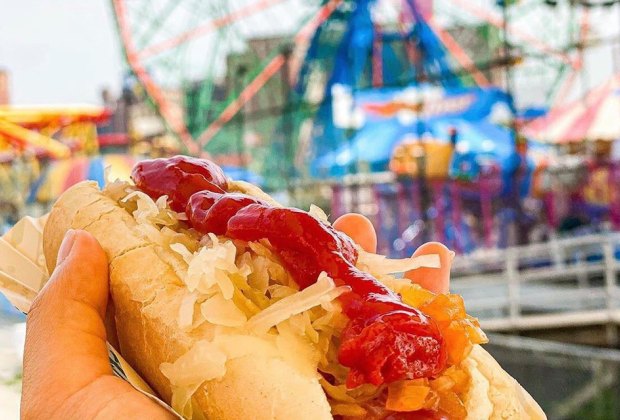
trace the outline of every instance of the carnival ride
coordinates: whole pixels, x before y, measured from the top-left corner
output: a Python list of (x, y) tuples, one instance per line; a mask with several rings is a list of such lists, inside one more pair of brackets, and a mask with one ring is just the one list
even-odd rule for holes
[[(295, 193), (295, 184), (388, 170), (396, 147), (404, 142), (418, 143), (416, 159), (433, 148), (441, 148), (451, 162), (441, 170), (417, 161), (418, 170), (404, 175), (423, 183), (433, 178), (426, 203), (416, 203), (421, 208), (430, 205), (432, 214), (455, 213), (472, 198), (478, 201), (477, 214), (483, 221), (486, 246), (510, 242), (496, 238), (497, 214), (523, 222), (520, 199), (533, 195), (532, 178), (536, 187), (551, 184), (543, 181), (552, 148), (527, 141), (514, 131), (517, 115), (539, 114), (538, 108), (562, 102), (573, 93), (583, 67), (584, 50), (595, 33), (590, 26), (590, 9), (572, 4), (554, 4), (531, 0), (510, 2), (447, 0), (341, 0), (302, 2), (295, 0), (243, 0), (205, 5), (187, 1), (161, 0), (157, 2), (111, 0), (128, 65), (165, 122), (191, 154), (207, 154), (233, 170), (249, 168), (260, 173), (267, 188)], [(461, 224), (459, 216), (431, 227), (440, 238), (446, 235), (446, 222)], [(403, 207), (375, 202), (375, 215), (382, 214), (378, 209)], [(345, 200), (335, 197), (332, 212), (337, 215)], [(355, 210), (359, 200), (354, 198), (340, 210)], [(492, 201), (501, 196), (506, 208), (499, 208)], [(452, 147), (446, 146), (455, 130), (456, 140)], [(412, 219), (408, 221), (398, 232), (402, 235)], [(536, 104), (537, 110), (519, 112)]]
[[(288, 188), (289, 197), (300, 181), (313, 182), (357, 174), (387, 171), (402, 151), (413, 160), (397, 175), (422, 184), (428, 202), (415, 204), (420, 208), (430, 205), (432, 214), (455, 213), (474, 196), (491, 236), (494, 215), (489, 215), (489, 201), (498, 196), (523, 198), (534, 191), (528, 181), (535, 178), (544, 191), (545, 161), (537, 158), (535, 143), (522, 147), (521, 137), (514, 132), (515, 103), (520, 107), (542, 101), (547, 106), (568, 96), (582, 67), (584, 47), (592, 33), (587, 9), (562, 5), (551, 7), (536, 1), (503, 2), (448, 0), (338, 0), (303, 2), (299, 0), (244, 0), (214, 3), (162, 0), (156, 2), (111, 0), (129, 69), (167, 126), (190, 154), (208, 154), (229, 170), (273, 189)], [(68, 154), (76, 146), (56, 141), (59, 124), (26, 132), (31, 126), (1, 118), (5, 146), (35, 145), (53, 158)], [(50, 165), (60, 173), (71, 173), (81, 179), (101, 170), (98, 158), (77, 158), (75, 162)], [(39, 179), (29, 196), (43, 199), (67, 183), (64, 176), (54, 176), (55, 182)], [(542, 69), (544, 90), (535, 87), (536, 95), (528, 93), (523, 81), (531, 67)], [(456, 217), (436, 221), (433, 229), (440, 237), (450, 230), (441, 226), (458, 221)], [(594, 189), (588, 196), (614, 195)], [(435, 150), (440, 150), (441, 164), (433, 162)], [(75, 137), (93, 138), (82, 133)]]
[[(104, 108), (92, 106), (56, 106), (18, 107), (5, 105), (0, 107), (0, 152), (9, 153), (27, 150), (38, 155), (53, 158), (65, 158), (71, 155), (71, 149), (91, 149), (97, 147), (95, 129), (95, 124), (108, 118), (109, 114)], [(62, 142), (54, 137), (63, 137)]]
[(0, 107), (0, 231), (5, 223), (11, 224), (17, 220), (23, 212), (27, 197), (32, 185), (37, 183), (40, 173), (47, 171), (49, 162), (58, 159), (70, 159), (73, 153), (85, 153), (92, 154), (98, 152), (96, 124), (108, 119), (110, 113), (102, 107), (86, 106), (40, 106), (20, 107), (4, 105)]
[[(300, 137), (295, 127), (304, 109), (287, 103), (308, 105), (329, 98), (330, 90), (321, 88), (332, 79), (345, 77), (349, 67), (354, 79), (364, 79), (366, 86), (405, 86), (429, 77), (436, 83), (453, 85), (460, 81), (486, 87), (499, 79), (511, 79), (513, 90), (534, 86), (530, 93), (544, 94), (544, 102), (551, 103), (553, 93), (566, 75), (574, 81), (572, 70), (580, 67), (579, 48), (588, 31), (587, 13), (561, 5), (551, 7), (539, 1), (506, 2), (447, 0), (375, 0), (353, 1), (243, 0), (202, 4), (190, 1), (161, 0), (157, 2), (113, 0), (112, 4), (129, 66), (170, 128), (183, 142), (188, 151), (195, 154), (205, 150), (213, 155), (228, 155), (230, 161), (243, 164), (244, 143), (258, 139), (268, 143), (276, 132), (273, 126), (291, 126), (287, 137)], [(313, 80), (311, 88), (304, 91), (306, 98), (291, 98), (290, 88), (303, 84), (306, 76)], [(533, 70), (545, 72), (536, 85), (518, 76)], [(277, 122), (286, 107), (284, 121)], [(505, 68), (510, 68), (510, 78), (504, 75)], [(293, 142), (288, 147), (295, 151), (297, 142)]]
[[(559, 226), (556, 201), (567, 201), (567, 193), (573, 206), (578, 205), (591, 217), (600, 219), (602, 215), (607, 215), (614, 229), (620, 228), (620, 196), (617, 186), (620, 180), (616, 140), (620, 138), (620, 127), (617, 116), (620, 112), (620, 76), (616, 74), (604, 83), (596, 87), (580, 98), (552, 109), (548, 115), (534, 120), (522, 129), (525, 134), (539, 139), (559, 149), (563, 149), (572, 153), (569, 157), (553, 159), (546, 163), (547, 171), (540, 175), (547, 178), (540, 181), (542, 193), (548, 195), (550, 225)], [(565, 192), (558, 197), (548, 194), (559, 189)], [(585, 154), (589, 155), (587, 159), (579, 158)], [(567, 213), (560, 206), (559, 213)]]

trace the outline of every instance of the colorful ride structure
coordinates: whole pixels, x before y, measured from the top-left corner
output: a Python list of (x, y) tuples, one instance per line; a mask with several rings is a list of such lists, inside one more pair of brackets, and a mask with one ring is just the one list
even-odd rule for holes
[[(548, 103), (567, 73), (579, 65), (577, 29), (587, 32), (587, 15), (579, 27), (575, 7), (562, 4), (552, 7), (544, 2), (522, 0), (507, 2), (448, 0), (240, 0), (199, 3), (189, 0), (110, 0), (128, 64), (171, 131), (177, 135), (190, 153), (204, 152), (246, 165), (254, 146), (277, 141), (272, 137), (291, 127), (291, 154), (295, 153), (299, 134), (295, 129), (301, 110), (296, 105), (320, 102), (326, 98), (321, 87), (310, 89), (306, 102), (292, 97), (290, 89), (306, 76), (312, 76), (314, 87), (326, 83), (333, 74), (349, 73), (358, 78), (363, 67), (367, 85), (400, 87), (422, 80), (415, 75), (424, 72), (433, 84), (444, 85), (459, 81), (480, 86), (512, 80), (515, 88), (535, 87), (529, 90)], [(288, 119), (274, 130), (285, 108)], [(545, 76), (526, 79), (519, 76), (528, 73)], [(303, 63), (309, 61), (313, 65), (300, 72)], [(510, 65), (510, 78), (503, 73)]]
[(533, 1), (477, 2), (458, 0), (243, 0), (201, 3), (172, 0), (111, 0), (128, 65), (163, 120), (189, 154), (208, 155), (231, 170), (257, 173), (266, 189), (287, 192), (289, 200), (300, 202), (297, 193), (311, 190), (305, 186), (331, 184), (332, 216), (345, 211), (361, 211), (373, 217), (384, 230), (386, 252), (404, 252), (419, 239), (445, 239), (461, 250), (504, 245), (521, 242), (520, 234), (545, 221), (545, 212), (555, 204), (546, 198), (547, 180), (556, 147), (527, 139), (514, 129), (524, 116), (540, 114), (540, 107), (520, 112), (531, 105), (552, 105), (554, 100), (562, 101), (572, 91), (583, 62), (585, 42), (590, 34), (589, 11), (566, 4), (551, 5)]
[[(362, 211), (374, 217), (375, 224), (384, 230), (380, 236), (388, 240), (383, 245), (386, 252), (409, 252), (420, 240), (437, 239), (449, 242), (452, 235), (455, 249), (464, 250), (476, 246), (458, 242), (474, 242), (465, 233), (463, 208), (473, 209), (472, 218), (484, 221), (484, 244), (493, 245), (493, 200), (518, 194), (514, 204), (507, 199), (508, 206), (516, 206), (521, 191), (527, 193), (528, 172), (534, 164), (518, 153), (515, 132), (494, 123), (499, 120), (509, 122), (514, 113), (512, 98), (504, 91), (491, 85), (479, 69), (459, 75), (449, 50), (437, 34), (437, 27), (429, 24), (429, 15), (423, 12), (419, 2), (404, 1), (397, 20), (379, 23), (376, 10), (371, 7), (379, 2), (366, 2), (350, 11), (348, 17), (335, 14), (330, 18), (346, 21), (346, 31), (331, 30), (329, 25), (316, 31), (301, 70), (296, 93), (303, 99), (316, 89), (316, 80), (323, 80), (323, 99), (308, 117), (312, 122), (313, 131), (305, 155), (311, 162), (309, 174), (317, 178), (340, 179), (333, 188), (332, 213), (335, 217), (347, 211)], [(382, 183), (373, 173), (387, 171), (391, 168), (399, 175)], [(461, 50), (459, 60), (473, 66)], [(359, 186), (359, 174), (369, 174)], [(328, 54), (336, 54), (330, 61), (325, 58)], [(338, 48), (329, 48), (332, 41)], [(484, 86), (475, 86), (476, 79)]]
[(7, 159), (18, 151), (29, 151), (40, 157), (59, 158), (65, 158), (69, 156), (72, 150), (81, 149), (88, 150), (97, 148), (96, 124), (109, 119), (109, 112), (102, 107), (90, 106), (56, 106), (22, 107), (3, 105), (0, 108), (0, 153), (4, 153)]
[(58, 159), (70, 159), (73, 153), (97, 153), (98, 147), (96, 125), (108, 119), (110, 113), (102, 107), (84, 106), (41, 106), (21, 107), (2, 105), (0, 109), (0, 231), (4, 229), (2, 225), (15, 223), (24, 212), (28, 194), (32, 185), (36, 183), (40, 173), (45, 171), (50, 161)]
[(606, 217), (616, 231), (620, 228), (620, 174), (618, 140), (620, 136), (620, 124), (617, 117), (620, 112), (620, 75), (616, 74), (580, 98), (554, 108), (545, 116), (534, 120), (523, 128), (523, 133), (551, 145), (561, 157), (546, 159), (544, 170), (535, 175), (535, 192), (545, 197), (550, 224), (555, 227), (559, 227), (561, 218), (568, 217), (568, 213), (578, 213), (584, 218), (598, 221)]

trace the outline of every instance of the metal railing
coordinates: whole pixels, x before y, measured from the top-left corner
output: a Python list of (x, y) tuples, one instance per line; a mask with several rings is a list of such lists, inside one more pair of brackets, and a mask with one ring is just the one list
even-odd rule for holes
[[(452, 291), (463, 295), (469, 312), (480, 319), (483, 327), (490, 331), (516, 331), (574, 326), (597, 325), (620, 325), (620, 288), (618, 282), (620, 271), (620, 233), (607, 233), (562, 239), (555, 239), (548, 242), (504, 249), (484, 250), (456, 259), (453, 268)], [(610, 334), (614, 333), (615, 327), (610, 329)]]
[(581, 346), (515, 336), (491, 334), (490, 343), (484, 346), (496, 359), (504, 369), (510, 373), (535, 399), (539, 403), (550, 419), (576, 420), (581, 419), (620, 419), (620, 351), (587, 346)]

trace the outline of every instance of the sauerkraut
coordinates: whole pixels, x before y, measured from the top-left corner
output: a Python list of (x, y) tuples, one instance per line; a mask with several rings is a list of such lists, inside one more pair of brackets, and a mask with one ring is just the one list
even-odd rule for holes
[(331, 301), (350, 289), (347, 287), (336, 287), (332, 279), (325, 273), (321, 272), (316, 282), (310, 286), (303, 290), (292, 294), (276, 302), (250, 319), (247, 326), (249, 330), (260, 334), (265, 333), (271, 328), (295, 315), (299, 314), (323, 303)]
[[(337, 297), (349, 289), (345, 286), (337, 287), (330, 277), (322, 272), (314, 284), (301, 291), (266, 240), (251, 242), (235, 241), (211, 234), (200, 236), (185, 224), (185, 214), (171, 211), (165, 197), (155, 200), (126, 183), (116, 182), (106, 186), (106, 194), (114, 199), (136, 219), (139, 233), (163, 249), (171, 250), (178, 260), (170, 262), (188, 290), (179, 305), (178, 320), (179, 329), (193, 331), (206, 321), (219, 329), (212, 341), (200, 340), (185, 354), (172, 363), (163, 363), (160, 367), (163, 374), (170, 380), (173, 392), (172, 407), (185, 417), (192, 418), (192, 395), (207, 381), (220, 378), (226, 373), (226, 361), (247, 354), (272, 354), (285, 359), (310, 375), (317, 375), (332, 407), (332, 414), (346, 416), (365, 416), (369, 411), (385, 410), (385, 406), (377, 407), (378, 396), (382, 395), (381, 402), (388, 398), (390, 407), (429, 407), (443, 394), (446, 401), (457, 399), (464, 386), (463, 372), (454, 366), (433, 382), (404, 383), (387, 395), (387, 387), (376, 387), (367, 384), (352, 390), (346, 389), (345, 382), (348, 370), (338, 363), (337, 352), (340, 335), (348, 320), (341, 310)], [(450, 320), (447, 328), (457, 325), (466, 336), (481, 340), (483, 336), (474, 318), (465, 315), (462, 303), (453, 298), (442, 299), (402, 278), (397, 274), (423, 267), (439, 268), (439, 256), (431, 255), (395, 260), (359, 250), (358, 268), (371, 274), (397, 293), (401, 293), (408, 304), (431, 311), (451, 311), (459, 316)], [(252, 195), (276, 205), (273, 199), (251, 184), (229, 181), (229, 189)], [(308, 213), (327, 223), (327, 215), (319, 208), (313, 205)]]

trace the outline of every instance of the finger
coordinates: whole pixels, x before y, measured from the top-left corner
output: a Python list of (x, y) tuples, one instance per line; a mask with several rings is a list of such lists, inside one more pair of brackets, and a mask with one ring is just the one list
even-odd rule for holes
[(38, 402), (52, 407), (100, 377), (111, 374), (106, 345), (106, 334), (103, 320), (108, 298), (108, 264), (106, 255), (94, 237), (87, 232), (70, 230), (66, 235), (59, 251), (57, 267), (46, 286), (37, 297), (28, 315), (24, 359), (24, 379), (22, 395), (24, 399)]
[(430, 268), (424, 267), (409, 271), (405, 273), (405, 277), (411, 280), (415, 283), (435, 293), (448, 293), (449, 289), (451, 264), (454, 257), (454, 252), (449, 250), (446, 246), (438, 242), (429, 242), (420, 246), (413, 254), (414, 257), (422, 255), (437, 254), (440, 259), (440, 268)]
[(352, 240), (358, 244), (367, 252), (376, 253), (377, 247), (377, 235), (371, 221), (363, 215), (355, 213), (347, 213), (336, 220), (333, 225), (334, 228), (348, 235)]

